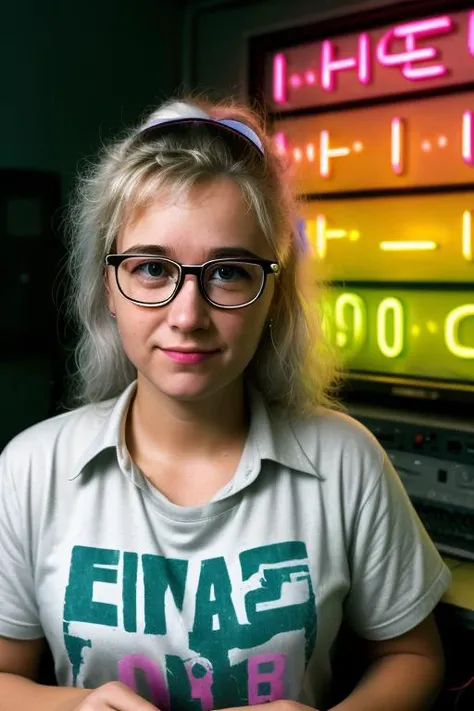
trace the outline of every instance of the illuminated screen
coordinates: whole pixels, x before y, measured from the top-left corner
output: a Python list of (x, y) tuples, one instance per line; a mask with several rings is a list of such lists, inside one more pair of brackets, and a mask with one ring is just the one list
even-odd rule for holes
[(309, 117), (283, 119), (277, 122), (278, 131), (276, 139), (282, 153), (286, 153), (298, 165), (298, 187), (306, 193), (360, 190), (375, 188), (397, 188), (423, 185), (428, 186), (469, 183), (474, 177), (474, 92), (467, 94), (421, 100), (414, 102), (340, 112)]
[[(354, 380), (372, 380), (442, 393), (474, 393), (474, 8), (452, 13), (448, 10), (435, 16), (413, 17), (342, 35), (342, 20), (325, 36), (316, 25), (314, 41), (288, 44), (267, 49), (262, 64), (262, 91), (274, 120), (274, 138), (279, 152), (291, 169), (301, 196), (299, 229), (306, 234), (316, 274), (330, 286), (324, 306), (325, 330)], [(347, 28), (354, 26), (348, 17)]]

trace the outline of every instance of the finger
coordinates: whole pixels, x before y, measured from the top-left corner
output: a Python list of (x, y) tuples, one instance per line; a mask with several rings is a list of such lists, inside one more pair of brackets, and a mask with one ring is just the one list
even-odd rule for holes
[(101, 688), (100, 700), (106, 704), (106, 708), (114, 709), (112, 711), (157, 711), (157, 707), (142, 698), (128, 687), (120, 682), (112, 682), (105, 685)]

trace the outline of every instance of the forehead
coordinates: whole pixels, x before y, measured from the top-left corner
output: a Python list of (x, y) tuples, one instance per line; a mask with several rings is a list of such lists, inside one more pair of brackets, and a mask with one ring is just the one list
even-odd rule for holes
[(119, 235), (117, 247), (119, 252), (128, 251), (135, 245), (162, 245), (186, 259), (190, 259), (191, 254), (200, 254), (199, 258), (205, 258), (208, 252), (224, 247), (240, 247), (257, 252), (261, 256), (270, 258), (269, 247), (251, 207), (245, 198), (240, 187), (231, 179), (224, 178), (196, 185), (176, 196), (171, 190), (159, 194), (142, 207), (129, 214), (124, 226)]

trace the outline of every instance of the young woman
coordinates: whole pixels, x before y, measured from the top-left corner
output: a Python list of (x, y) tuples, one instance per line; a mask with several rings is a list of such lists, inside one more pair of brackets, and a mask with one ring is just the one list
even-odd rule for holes
[[(334, 407), (330, 395), (334, 369), (319, 326), (317, 307), (307, 300), (302, 254), (295, 231), (295, 209), (286, 173), (255, 115), (240, 106), (170, 102), (151, 115), (144, 125), (110, 147), (80, 187), (70, 247), (73, 303), (81, 330), (77, 358), (82, 406), (30, 428), (11, 441), (0, 459), (0, 711), (148, 711), (154, 708), (196, 711), (269, 703), (282, 711), (326, 708), (334, 643), (343, 619), (367, 642), (372, 663), (355, 690), (335, 708), (339, 711), (417, 711), (427, 708), (438, 690), (443, 668), (442, 650), (431, 613), (450, 582), (449, 572), (419, 522), (386, 455), (367, 430)], [(58, 687), (41, 686), (35, 682), (45, 639), (53, 652)]]

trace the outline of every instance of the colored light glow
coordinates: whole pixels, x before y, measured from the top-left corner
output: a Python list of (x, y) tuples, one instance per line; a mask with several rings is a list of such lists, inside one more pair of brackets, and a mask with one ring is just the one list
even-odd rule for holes
[(289, 80), (291, 87), (296, 89), (301, 87), (302, 85), (302, 80), (300, 76), (296, 74), (292, 74)]
[(466, 304), (452, 310), (448, 315), (445, 322), (445, 341), (448, 348), (452, 354), (459, 358), (466, 359), (474, 359), (474, 348), (462, 344), (459, 338), (459, 334), (461, 323), (466, 319), (470, 317), (474, 317), (474, 304)]
[(353, 150), (358, 153), (359, 151), (360, 153), (363, 149), (363, 145), (360, 141), (356, 141), (353, 145)]
[[(382, 300), (377, 311), (377, 343), (382, 354), (386, 357), (392, 359), (398, 357), (402, 352), (404, 344), (404, 315), (402, 303), (397, 298), (389, 297)], [(389, 344), (387, 336), (388, 328), (388, 312), (392, 312), (393, 325), (392, 326), (392, 345)]]
[[(416, 42), (417, 36), (430, 36), (451, 31), (453, 27), (453, 19), (447, 15), (409, 23), (396, 26), (385, 34), (378, 43), (376, 52), (377, 58), (381, 65), (387, 67), (400, 66), (404, 77), (412, 81), (439, 77), (445, 75), (448, 71), (444, 64), (439, 64), (427, 67), (413, 67), (413, 63), (431, 61), (437, 57), (438, 51), (433, 47), (416, 48)], [(389, 47), (394, 39), (405, 39), (405, 52), (389, 53)]]
[(396, 175), (402, 175), (404, 170), (404, 134), (405, 125), (403, 120), (398, 117), (394, 117), (391, 122), (391, 162), (393, 170)]
[(430, 141), (428, 140), (424, 140), (421, 145), (422, 150), (425, 152), (430, 152), (432, 148), (432, 145)]
[[(336, 326), (336, 308), (338, 297), (347, 294), (349, 290), (334, 288), (334, 296), (328, 298), (330, 305), (329, 318), (329, 340), (333, 345), (343, 344), (338, 349), (341, 362), (351, 370), (366, 372), (369, 377), (375, 373), (405, 377), (413, 376), (444, 380), (447, 386), (450, 381), (467, 381), (472, 387), (474, 358), (459, 357), (469, 355), (458, 347), (474, 349), (474, 303), (469, 290), (455, 294), (437, 290), (421, 291), (408, 289), (390, 293), (382, 286), (378, 289), (373, 285), (367, 288), (350, 290), (350, 301)], [(444, 333), (446, 321), (451, 314), (451, 320), (458, 319), (458, 331), (455, 335), (454, 352), (448, 347)], [(402, 347), (398, 357), (390, 358), (380, 350), (380, 346), (392, 349), (395, 344), (394, 331), (400, 325), (398, 348)], [(355, 347), (353, 332), (355, 319), (365, 328), (365, 340), (360, 339)], [(437, 330), (436, 334), (429, 334), (425, 327), (430, 320)], [(388, 303), (383, 304), (387, 297), (394, 300), (393, 309), (387, 309)], [(418, 337), (412, 334), (412, 326), (418, 326), (420, 330)], [(460, 312), (450, 314), (460, 307)]]
[(471, 262), (474, 260), (474, 255), (472, 233), (472, 211), (467, 210), (463, 213), (462, 222), (462, 253), (465, 260)]
[(371, 81), (372, 78), (371, 74), (370, 51), (370, 36), (366, 33), (362, 33), (359, 37), (359, 59), (358, 76), (359, 82), (363, 85), (368, 85)]
[(309, 70), (305, 72), (305, 81), (308, 85), (313, 86), (316, 82), (316, 76), (314, 72), (310, 70)]
[(327, 248), (326, 231), (327, 223), (326, 219), (324, 215), (318, 215), (316, 219), (316, 233), (315, 250), (316, 254), (320, 259), (324, 259), (327, 253)]
[(463, 113), (462, 128), (462, 155), (464, 162), (470, 165), (474, 165), (474, 148), (473, 144), (474, 122), (473, 114), (470, 110)]
[(344, 238), (348, 236), (348, 234), (347, 230), (341, 229), (334, 229), (330, 230), (326, 230), (326, 238), (329, 239), (339, 239)]
[(474, 57), (474, 10), (469, 12), (468, 19), (468, 40), (467, 44), (469, 53)]
[(321, 87), (327, 91), (334, 91), (335, 87), (335, 78), (337, 72), (358, 68), (358, 79), (361, 84), (366, 85), (370, 83), (371, 79), (370, 50), (370, 36), (366, 33), (361, 33), (358, 39), (358, 56), (341, 59), (335, 59), (335, 49), (332, 41), (328, 40), (323, 41), (321, 51)]
[(285, 55), (282, 53), (277, 53), (273, 59), (273, 100), (277, 103), (283, 103), (287, 101), (286, 86), (286, 79), (287, 67)]
[(396, 54), (389, 54), (387, 50), (388, 43), (396, 37), (395, 30), (390, 30), (380, 41), (376, 50), (378, 60), (382, 66), (389, 67), (395, 67), (417, 61), (428, 61), (436, 57), (436, 48), (426, 48), (410, 51), (400, 52)]
[(437, 249), (439, 245), (433, 241), (383, 241), (379, 244), (381, 251), (432, 251)]
[(439, 331), (439, 327), (437, 323), (431, 320), (426, 323), (426, 326), (429, 333), (434, 334), (435, 334)]
[(324, 130), (320, 134), (320, 175), (325, 178), (330, 177), (330, 158), (343, 157), (350, 154), (350, 148), (346, 147), (333, 148), (329, 148), (329, 132)]
[[(351, 293), (343, 293), (337, 299), (335, 303), (335, 321), (337, 329), (336, 338), (336, 343), (338, 347), (343, 348), (347, 346), (349, 341), (348, 334), (351, 333), (354, 347), (360, 347), (365, 341), (367, 328), (366, 321), (366, 311), (365, 304), (362, 298), (355, 294)], [(352, 311), (352, 324), (346, 320), (346, 313), (348, 309)]]
[(295, 148), (293, 152), (293, 156), (296, 162), (301, 162), (302, 158), (303, 158), (303, 154), (300, 148)]
[(446, 147), (448, 143), (447, 137), (445, 136), (439, 136), (437, 140), (438, 146), (442, 148)]
[(418, 325), (414, 324), (411, 329), (411, 335), (412, 333), (413, 337), (417, 337), (420, 335), (421, 331), (420, 327)]
[[(431, 67), (413, 68), (411, 63), (407, 63), (402, 66), (402, 73), (408, 80), (413, 81), (439, 77), (445, 75), (447, 72), (447, 68), (443, 65), (435, 65)], [(407, 51), (412, 52), (416, 50), (415, 38), (412, 34), (405, 39)], [(436, 50), (434, 56), (438, 55), (437, 54)]]
[(347, 238), (352, 241), (356, 241), (360, 236), (359, 232), (355, 230), (350, 231), (345, 229), (337, 228), (328, 229), (326, 216), (323, 213), (316, 216), (316, 228), (315, 251), (316, 254), (319, 259), (324, 259), (327, 255), (327, 244), (328, 240), (337, 239), (342, 239)]
[(309, 162), (313, 162), (315, 159), (315, 148), (314, 144), (308, 144), (306, 147), (306, 156)]
[(280, 155), (285, 155), (287, 150), (287, 143), (285, 134), (282, 132), (277, 132), (274, 136), (274, 140), (277, 152)]

